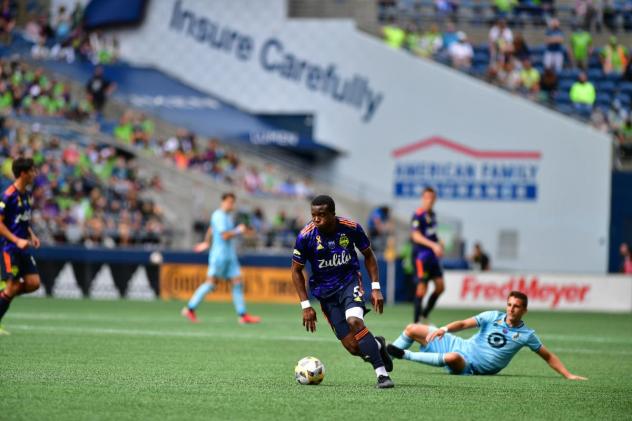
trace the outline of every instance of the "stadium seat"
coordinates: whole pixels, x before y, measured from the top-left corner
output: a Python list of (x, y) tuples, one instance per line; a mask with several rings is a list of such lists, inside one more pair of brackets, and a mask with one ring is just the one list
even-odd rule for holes
[(632, 96), (632, 82), (623, 82), (618, 84), (618, 91), (621, 93), (626, 94)]
[(602, 92), (598, 92), (596, 96), (596, 101), (595, 101), (597, 105), (602, 105), (609, 106), (612, 102), (613, 97), (610, 93)]
[(589, 69), (587, 72), (587, 76), (590, 81), (593, 82), (599, 81), (603, 78), (603, 74), (601, 69)]
[(630, 107), (632, 103), (632, 96), (628, 94), (619, 93), (615, 98), (615, 99), (619, 101), (623, 107), (630, 108)]
[(568, 91), (559, 91), (554, 94), (554, 100), (556, 104), (556, 106), (562, 104), (571, 104), (571, 102)]
[(574, 107), (572, 105), (566, 104), (557, 104), (555, 107), (557, 111), (567, 115), (573, 115), (575, 111)]
[(606, 92), (610, 93), (614, 91), (616, 86), (614, 82), (607, 80), (603, 80), (599, 82), (598, 81), (596, 88), (599, 92)]
[(559, 85), (558, 85), (560, 90), (563, 91), (567, 92), (571, 89), (572, 85), (577, 81), (573, 79), (562, 79), (564, 80), (560, 80)]
[(571, 79), (576, 80), (580, 73), (580, 70), (576, 69), (563, 69), (559, 74), (560, 79)]

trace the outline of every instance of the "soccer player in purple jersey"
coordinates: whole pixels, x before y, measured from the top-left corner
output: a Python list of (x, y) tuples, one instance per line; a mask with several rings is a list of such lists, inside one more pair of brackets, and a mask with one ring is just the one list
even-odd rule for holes
[[(2, 279), (7, 282), (5, 289), (0, 292), (0, 322), (7, 311), (12, 300), (15, 296), (32, 292), (38, 289), (40, 285), (40, 279), (34, 258), (29, 251), (30, 247), (38, 248), (41, 242), (30, 227), (31, 211), (31, 200), (27, 187), (32, 185), (37, 173), (32, 159), (20, 157), (14, 160), (11, 167), (16, 181), (4, 191), (0, 200), (0, 245), (2, 249)], [(0, 335), (8, 335), (7, 331), (0, 326)]]
[(369, 241), (361, 226), (355, 222), (335, 215), (335, 203), (331, 197), (322, 195), (314, 198), (311, 204), (312, 222), (304, 227), (297, 238), (292, 261), (292, 279), (301, 301), (303, 324), (307, 331), (315, 332), (317, 316), (309, 301), (303, 271), (306, 262), (310, 263), (312, 275), (309, 280), (310, 291), (320, 302), (322, 310), (337, 337), (345, 348), (353, 355), (359, 356), (372, 364), (376, 372), (378, 388), (393, 388), (394, 384), (388, 374), (392, 369), (392, 361), (386, 350), (384, 337), (374, 337), (363, 322), (366, 311), (363, 297), (364, 293), (359, 276), (359, 263), (355, 248), (359, 249), (365, 258), (365, 265), (372, 282), (371, 300), (374, 308), (380, 314), (383, 310), (383, 299), (380, 288), (377, 262)]
[[(413, 257), (417, 274), (417, 283), (414, 301), (414, 323), (419, 322), (421, 316), (427, 323), (427, 318), (434, 307), (439, 297), (444, 292), (444, 284), (442, 268), (439, 260), (443, 255), (443, 247), (437, 236), (437, 220), (433, 209), (437, 194), (433, 188), (427, 186), (422, 193), (422, 204), (412, 217), (411, 238), (413, 245)], [(428, 283), (432, 280), (435, 284), (435, 288), (423, 310), (422, 306), (423, 300), (427, 291)]]

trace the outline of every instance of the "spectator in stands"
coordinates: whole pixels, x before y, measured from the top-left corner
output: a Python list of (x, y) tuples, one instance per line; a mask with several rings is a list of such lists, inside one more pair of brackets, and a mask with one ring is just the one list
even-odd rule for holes
[(570, 39), (570, 57), (573, 65), (578, 68), (585, 71), (588, 67), (588, 62), (589, 58), (592, 53), (592, 37), (590, 33), (583, 28), (578, 26), (574, 26)]
[[(632, 52), (628, 58), (627, 65), (624, 72), (621, 77), (622, 81), (631, 82), (632, 82)], [(632, 10), (630, 13), (632, 14)]]
[(626, 68), (628, 59), (627, 54), (627, 49), (619, 43), (616, 36), (611, 36), (607, 45), (602, 48), (600, 56), (604, 74), (622, 74)]
[(510, 54), (513, 50), (513, 34), (511, 30), (507, 25), (505, 18), (500, 18), (490, 29), (488, 37), (489, 41), (490, 63), (492, 65), (498, 62), (504, 63), (508, 54)]
[(520, 87), (523, 94), (527, 96), (531, 99), (535, 99), (538, 95), (540, 90), (540, 75), (537, 69), (532, 66), (530, 60), (527, 59), (523, 61), (523, 66), (520, 72)]
[(494, 11), (496, 17), (506, 19), (510, 17), (513, 13), (514, 8), (518, 5), (518, 0), (493, 0), (492, 8)]
[(406, 39), (406, 31), (396, 24), (394, 18), (388, 16), (387, 20), (387, 24), (382, 27), (382, 33), (386, 44), (393, 48), (398, 49), (402, 48)]
[(526, 41), (521, 33), (516, 33), (513, 42), (512, 53), (512, 57), (520, 62), (531, 58), (531, 52), (528, 46)]
[(550, 21), (549, 26), (545, 33), (546, 43), (546, 49), (543, 58), (543, 63), (545, 68), (553, 68), (558, 73), (563, 69), (564, 63), (564, 35), (560, 28), (559, 20), (554, 18)]
[(10, 43), (11, 33), (14, 28), (16, 23), (17, 9), (17, 5), (13, 1), (9, 0), (2, 0), (0, 7), (0, 41), (6, 44)]
[(448, 51), (452, 44), (458, 42), (458, 35), (455, 24), (449, 20), (446, 24), (445, 30), (442, 35), (442, 48), (446, 51)]
[(591, 31), (593, 24), (596, 20), (598, 13), (597, 8), (593, 0), (576, 0), (574, 9), (575, 19), (574, 25), (578, 27), (582, 28), (587, 31)]
[(596, 92), (593, 84), (587, 80), (587, 76), (585, 72), (580, 72), (578, 79), (572, 86), (569, 93), (571, 101), (577, 111), (584, 114), (588, 114), (592, 111), (596, 96)]
[(103, 68), (103, 67), (96, 65), (93, 76), (88, 81), (86, 85), (86, 91), (92, 106), (98, 113), (101, 113), (106, 103), (107, 98), (114, 90), (116, 86), (114, 83), (105, 78)]
[(442, 20), (448, 18), (453, 19), (457, 17), (459, 5), (459, 0), (434, 0), (435, 13), (438, 19)]
[(620, 273), (627, 274), (632, 274), (632, 254), (629, 247), (626, 243), (622, 243), (620, 246), (621, 263), (620, 266)]
[(422, 34), (416, 47), (414, 48), (413, 53), (421, 57), (431, 57), (435, 55), (442, 47), (442, 35), (439, 29), (437, 24), (431, 24), (430, 29)]
[(463, 32), (458, 32), (458, 41), (452, 44), (448, 51), (452, 67), (462, 70), (469, 70), (471, 67), (473, 55), (473, 50), (472, 46), (467, 39), (467, 35)]
[(490, 271), (490, 260), (488, 255), (484, 251), (481, 244), (477, 242), (474, 246), (474, 250), (472, 255), (470, 258), (470, 263), (473, 270), (480, 271)]
[(367, 223), (367, 229), (372, 246), (377, 251), (383, 251), (386, 246), (387, 239), (393, 232), (393, 222), (391, 219), (391, 212), (389, 206), (383, 205), (373, 209), (369, 215)]
[(620, 127), (615, 130), (615, 147), (617, 151), (618, 157), (620, 161), (627, 161), (632, 160), (632, 116), (629, 112), (627, 118), (625, 121)]

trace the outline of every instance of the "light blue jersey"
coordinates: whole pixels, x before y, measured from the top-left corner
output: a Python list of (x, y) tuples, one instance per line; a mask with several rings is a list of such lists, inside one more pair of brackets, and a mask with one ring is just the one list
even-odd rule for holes
[(209, 255), (209, 264), (208, 275), (224, 279), (232, 279), (240, 276), (240, 269), (237, 257), (234, 236), (227, 240), (222, 237), (222, 234), (235, 229), (235, 223), (232, 215), (218, 208), (212, 215), (210, 223), (212, 231), (212, 246)]
[(486, 311), (474, 317), (480, 329), (478, 333), (466, 340), (448, 333), (441, 339), (436, 339), (426, 346), (419, 347), (421, 351), (441, 353), (456, 352), (463, 356), (467, 363), (463, 374), (495, 374), (505, 368), (522, 347), (526, 346), (536, 353), (543, 345), (533, 330), (528, 328), (523, 321), (518, 327), (509, 327), (505, 321), (506, 313), (495, 311)]

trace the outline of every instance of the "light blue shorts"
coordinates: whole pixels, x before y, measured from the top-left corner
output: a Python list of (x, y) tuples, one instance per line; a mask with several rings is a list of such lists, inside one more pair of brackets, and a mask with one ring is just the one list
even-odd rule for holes
[(239, 263), (236, 257), (220, 258), (211, 257), (209, 263), (207, 275), (210, 277), (220, 278), (221, 279), (228, 280), (236, 278), (241, 275), (241, 271)]
[(426, 346), (420, 345), (419, 351), (423, 352), (438, 353), (445, 354), (451, 352), (456, 352), (464, 358), (466, 365), (462, 373), (454, 373), (447, 365), (446, 368), (451, 374), (472, 375), (477, 373), (472, 364), (472, 360), (468, 355), (470, 347), (466, 340), (460, 337), (447, 333), (442, 338), (434, 340)]

